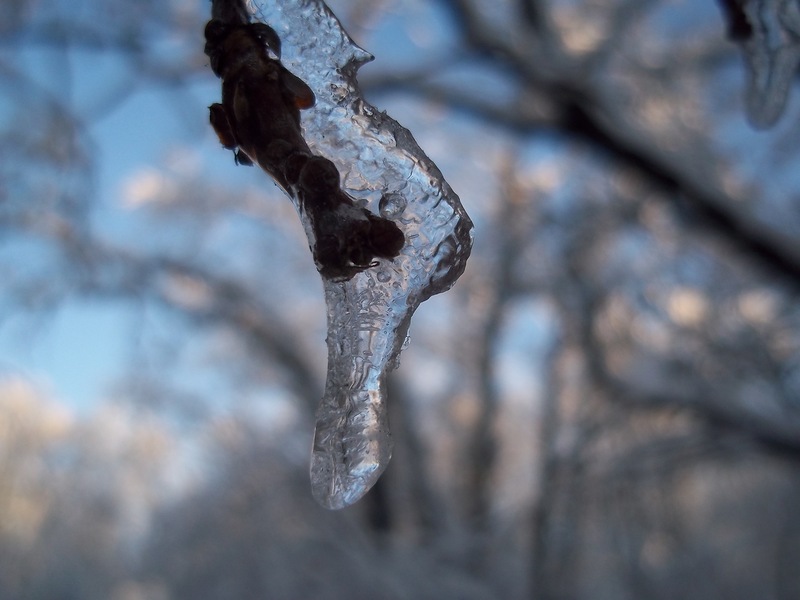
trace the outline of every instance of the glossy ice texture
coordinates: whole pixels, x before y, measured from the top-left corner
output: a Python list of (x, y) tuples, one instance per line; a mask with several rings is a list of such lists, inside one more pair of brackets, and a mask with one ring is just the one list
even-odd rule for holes
[[(316, 94), (317, 106), (302, 113), (303, 132), (312, 151), (332, 160), (340, 170), (344, 189), (372, 212), (393, 220), (402, 229), (406, 242), (397, 259), (384, 260), (343, 282), (323, 278), (328, 317), (328, 366), (326, 387), (318, 411), (311, 463), (312, 495), (325, 507), (336, 510), (357, 501), (372, 487), (387, 465), (393, 451), (387, 416), (385, 379), (388, 372), (396, 367), (414, 310), (427, 298), (450, 288), (463, 271), (472, 246), (472, 224), (458, 198), (406, 129), (368, 104), (358, 93), (355, 76), (358, 67), (373, 57), (353, 43), (324, 3), (313, 0), (255, 1), (253, 18), (271, 25), (283, 40), (283, 61), (286, 67), (306, 82)], [(303, 222), (311, 237), (309, 223)]]

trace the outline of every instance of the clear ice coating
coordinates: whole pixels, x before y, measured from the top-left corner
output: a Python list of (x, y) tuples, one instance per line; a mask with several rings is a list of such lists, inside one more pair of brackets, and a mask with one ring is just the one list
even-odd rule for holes
[(755, 127), (766, 128), (774, 124), (782, 114), (800, 62), (800, 6), (797, 0), (742, 0), (741, 8), (751, 28), (751, 34), (741, 42), (750, 71), (747, 92), (747, 117)]
[[(351, 40), (327, 6), (320, 0), (257, 0), (246, 5), (255, 20), (269, 24), (281, 37), (283, 65), (308, 84), (316, 95), (316, 106), (302, 113), (303, 133), (312, 151), (333, 161), (341, 172), (343, 189), (374, 213), (394, 221), (402, 229), (406, 244), (394, 260), (378, 259), (376, 265), (360, 272), (345, 282), (323, 278), (327, 311), (328, 372), (324, 395), (319, 405), (311, 461), (311, 485), (314, 498), (327, 509), (340, 509), (357, 501), (373, 486), (390, 461), (392, 444), (387, 415), (385, 377), (397, 365), (414, 310), (427, 298), (450, 288), (463, 271), (472, 246), (472, 224), (459, 199), (405, 128), (367, 103), (359, 94), (355, 75), (360, 66), (373, 58)], [(309, 223), (303, 222), (308, 234), (313, 236)]]

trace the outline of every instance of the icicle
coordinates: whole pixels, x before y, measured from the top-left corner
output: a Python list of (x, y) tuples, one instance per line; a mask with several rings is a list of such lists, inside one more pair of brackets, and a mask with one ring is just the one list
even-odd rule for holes
[(734, 14), (745, 16), (746, 24), (739, 17), (742, 26), (739, 36), (748, 65), (749, 77), (747, 92), (747, 115), (754, 127), (765, 128), (772, 126), (782, 115), (800, 62), (800, 8), (796, 0), (732, 0), (732, 4), (738, 11)]
[[(316, 106), (302, 113), (303, 135), (312, 154), (332, 160), (340, 172), (345, 192), (358, 201), (354, 210), (365, 210), (399, 226), (406, 241), (394, 259), (379, 258), (356, 270), (348, 278), (323, 276), (328, 322), (328, 371), (324, 394), (319, 406), (311, 463), (311, 481), (313, 496), (326, 508), (337, 509), (353, 504), (369, 490), (387, 466), (393, 448), (387, 420), (385, 380), (387, 373), (397, 366), (413, 312), (427, 298), (450, 288), (463, 271), (472, 246), (472, 224), (455, 194), (406, 129), (359, 97), (355, 71), (372, 56), (354, 44), (321, 0), (259, 0), (248, 5), (255, 20), (270, 25), (282, 40), (282, 64), (309, 86), (316, 97)], [(304, 208), (302, 190), (282, 181), (296, 204), (313, 250), (317, 249), (319, 226)], [(214, 2), (215, 15), (236, 14), (236, 10), (221, 11)]]

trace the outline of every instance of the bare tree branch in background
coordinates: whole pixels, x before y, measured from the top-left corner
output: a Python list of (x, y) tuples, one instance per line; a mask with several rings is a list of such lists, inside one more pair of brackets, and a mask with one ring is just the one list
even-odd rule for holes
[[(751, 214), (738, 208), (743, 205), (743, 199), (730, 197), (708, 172), (697, 173), (678, 155), (673, 156), (660, 150), (658, 141), (650, 138), (647, 131), (631, 126), (624, 115), (596, 89), (582, 66), (570, 64), (553, 32), (537, 32), (521, 47), (488, 31), (482, 22), (482, 16), (470, 0), (448, 0), (443, 2), (452, 13), (454, 22), (459, 25), (464, 43), (452, 62), (459, 62), (477, 57), (492, 64), (494, 69), (511, 74), (517, 80), (521, 95), (510, 99), (506, 106), (499, 106), (490, 94), (464, 96), (461, 91), (427, 81), (429, 73), (416, 73), (365, 80), (365, 88), (375, 92), (395, 90), (412, 91), (431, 101), (444, 104), (494, 125), (506, 127), (516, 134), (536, 135), (556, 133), (586, 144), (644, 177), (690, 213), (688, 220), (712, 230), (728, 239), (732, 245), (749, 254), (763, 265), (796, 282), (800, 279), (800, 251), (792, 236), (759, 223)], [(647, 7), (653, 8), (657, 3), (622, 3), (617, 10), (621, 13), (634, 5), (640, 19)], [(553, 64), (565, 66), (563, 72), (554, 71)], [(535, 98), (534, 103), (525, 107), (526, 98)], [(546, 58), (536, 61), (533, 51)], [(613, 44), (615, 37), (609, 34), (608, 41)]]

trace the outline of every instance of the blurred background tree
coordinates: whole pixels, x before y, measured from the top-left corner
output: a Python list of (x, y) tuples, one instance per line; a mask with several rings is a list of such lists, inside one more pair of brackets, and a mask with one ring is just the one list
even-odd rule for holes
[[(201, 2), (80, 2), (16, 0), (0, 7), (0, 226), (4, 351), (0, 399), (0, 597), (42, 599), (300, 598), (789, 599), (800, 597), (800, 363), (800, 181), (795, 168), (800, 107), (790, 92), (796, 65), (791, 42), (797, 6), (790, 2), (659, 0), (339, 0), (330, 4), (356, 41), (378, 56), (360, 75), (365, 95), (411, 130), (454, 187), (476, 224), (476, 245), (467, 271), (454, 289), (423, 304), (412, 323), (410, 344), (389, 386), (396, 456), (379, 485), (356, 507), (329, 514), (311, 501), (306, 472), (315, 406), (325, 381), (324, 310), (321, 288), (293, 207), (261, 172), (236, 167), (206, 124), (206, 106), (220, 95), (201, 48), (208, 6)], [(67, 305), (88, 311), (63, 360), (74, 371), (100, 373), (103, 401), (77, 408), (60, 399), (59, 378), (26, 369), (25, 359)], [(92, 351), (95, 329), (124, 342), (124, 371), (104, 370), (108, 357)], [(777, 93), (789, 98), (773, 119), (761, 108)], [(771, 15), (785, 27), (759, 47)]]

